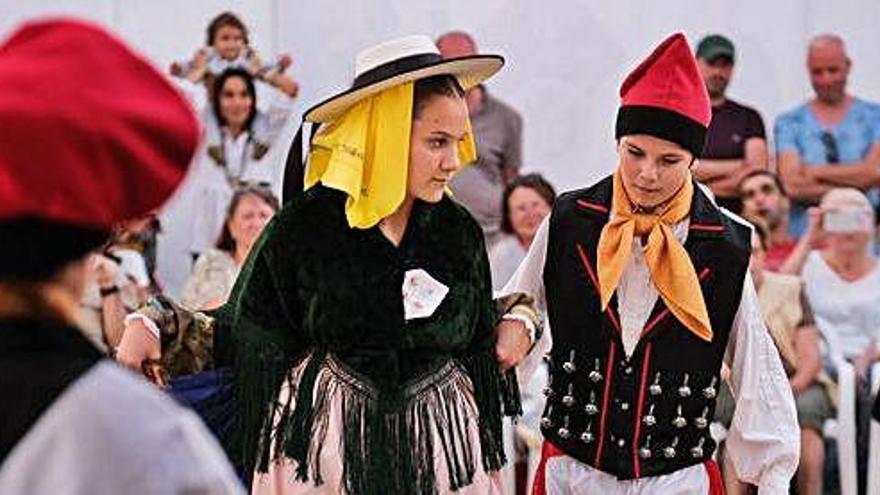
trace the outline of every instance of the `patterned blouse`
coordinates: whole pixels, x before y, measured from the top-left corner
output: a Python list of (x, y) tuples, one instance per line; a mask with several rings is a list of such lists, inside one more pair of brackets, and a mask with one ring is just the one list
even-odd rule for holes
[(196, 262), (192, 273), (185, 285), (180, 300), (182, 306), (193, 309), (205, 309), (208, 305), (217, 306), (228, 298), (240, 269), (229, 252), (212, 248), (201, 255)]

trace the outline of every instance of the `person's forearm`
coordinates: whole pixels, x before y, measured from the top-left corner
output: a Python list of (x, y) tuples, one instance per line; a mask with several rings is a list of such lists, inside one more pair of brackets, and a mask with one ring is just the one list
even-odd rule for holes
[[(708, 185), (716, 196), (724, 198), (738, 197), (740, 195), (739, 186), (742, 179), (745, 174), (741, 173), (735, 173), (723, 178), (712, 181)], [(744, 166), (742, 170), (747, 170)]]
[(693, 170), (694, 176), (697, 180), (706, 183), (723, 180), (732, 176), (745, 164), (742, 159), (719, 160), (711, 159), (700, 159), (697, 163)]
[(112, 348), (117, 347), (121, 341), (124, 330), (124, 321), (126, 314), (126, 310), (123, 304), (119, 292), (102, 297), (102, 322), (104, 337), (108, 345)]
[(788, 177), (784, 181), (785, 186), (790, 198), (800, 203), (813, 204), (818, 203), (821, 199), (833, 186), (819, 181), (812, 176), (805, 173), (800, 175), (792, 177)]
[(299, 86), (293, 79), (286, 75), (278, 72), (274, 72), (268, 75), (266, 80), (280, 91), (292, 98), (298, 96)]
[(811, 242), (808, 240), (807, 235), (803, 235), (777, 272), (783, 274), (800, 275), (807, 258), (812, 249)]
[(809, 171), (811, 176), (817, 180), (832, 186), (843, 187), (853, 187), (861, 189), (867, 189), (880, 183), (880, 169), (877, 167), (864, 162), (833, 165), (812, 166)]

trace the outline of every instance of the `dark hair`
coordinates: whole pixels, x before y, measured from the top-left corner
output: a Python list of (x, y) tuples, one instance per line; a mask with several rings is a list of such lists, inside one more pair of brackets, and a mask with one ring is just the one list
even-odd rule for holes
[(256, 196), (271, 207), (275, 213), (279, 210), (279, 202), (269, 187), (260, 185), (247, 184), (237, 188), (234, 193), (227, 208), (222, 230), (220, 236), (215, 244), (216, 248), (232, 254), (236, 248), (236, 244), (231, 234), (228, 224), (234, 215), (243, 198), (250, 195)]
[(252, 106), (245, 124), (245, 129), (250, 130), (257, 113), (257, 97), (255, 87), (254, 80), (250, 73), (241, 68), (228, 68), (221, 73), (214, 81), (210, 97), (211, 101), (212, 111), (219, 126), (222, 127), (227, 124), (221, 112), (220, 103), (222, 88), (229, 79), (237, 77), (242, 79), (245, 83), (246, 89), (252, 100)]
[(206, 37), (207, 35), (206, 44), (208, 46), (212, 46), (214, 42), (214, 38), (221, 27), (232, 27), (242, 31), (245, 44), (249, 44), (248, 37), (248, 32), (247, 28), (241, 19), (232, 12), (226, 11), (218, 15), (212, 19), (207, 28)]
[(769, 248), (770, 240), (770, 234), (769, 227), (764, 219), (756, 216), (747, 216), (744, 218), (753, 225), (754, 231), (758, 236), (760, 244), (765, 251)]
[(785, 189), (781, 180), (777, 174), (768, 170), (758, 169), (760, 170), (755, 170), (749, 173), (741, 179), (738, 186), (738, 190), (741, 190), (743, 184), (748, 180), (754, 177), (760, 176), (764, 176), (769, 177), (773, 180), (777, 188), (780, 192), (783, 197), (788, 197), (787, 193)]
[(509, 202), (509, 198), (516, 189), (522, 187), (532, 189), (546, 201), (548, 205), (552, 207), (555, 201), (556, 195), (555, 190), (549, 182), (538, 173), (533, 173), (517, 177), (507, 184), (503, 192), (502, 199), (502, 215), (501, 230), (506, 233), (511, 234), (515, 234), (509, 217), (510, 213)]
[(465, 92), (458, 81), (454, 76), (444, 74), (417, 80), (414, 84), (413, 103), (413, 119), (418, 118), (422, 110), (429, 100), (436, 96), (455, 97), (460, 98), (464, 96)]

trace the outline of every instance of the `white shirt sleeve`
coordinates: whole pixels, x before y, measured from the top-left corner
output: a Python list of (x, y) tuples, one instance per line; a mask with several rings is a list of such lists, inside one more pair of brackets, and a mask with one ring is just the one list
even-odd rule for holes
[(276, 140), (282, 135), (287, 135), (284, 131), (288, 126), (294, 127), (296, 123), (292, 118), (296, 103), (296, 98), (292, 97), (277, 89), (266, 84), (267, 90), (263, 93), (267, 95), (269, 103), (266, 107), (265, 111), (266, 123), (266, 136), (269, 145), (274, 145)]
[(737, 404), (726, 443), (739, 479), (758, 486), (760, 494), (787, 494), (790, 479), (794, 476), (799, 461), (800, 435), (793, 395), (777, 351), (768, 334), (758, 305), (757, 296), (751, 275), (747, 273), (740, 304), (731, 330), (725, 361), (731, 368), (731, 388)]
[[(546, 315), (546, 301), (543, 280), (543, 270), (545, 263), (548, 244), (549, 215), (542, 223), (537, 231), (529, 250), (519, 267), (501, 291), (497, 293), (496, 297), (519, 293), (527, 294), (535, 300), (535, 308), (540, 315)], [(529, 354), (517, 367), (518, 376), (520, 383), (526, 383), (539, 364), (542, 357), (550, 348), (552, 344), (549, 322), (545, 320), (544, 331)]]

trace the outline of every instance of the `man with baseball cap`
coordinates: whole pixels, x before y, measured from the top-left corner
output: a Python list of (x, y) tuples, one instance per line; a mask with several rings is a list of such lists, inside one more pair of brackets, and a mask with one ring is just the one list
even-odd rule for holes
[(768, 155), (764, 124), (759, 113), (750, 107), (738, 103), (726, 97), (726, 90), (733, 73), (736, 53), (733, 43), (727, 38), (717, 33), (704, 37), (698, 44), (696, 54), (699, 69), (705, 82), (712, 106), (712, 116), (702, 157), (694, 168), (695, 177), (712, 189), (718, 204), (736, 213), (741, 211), (742, 205), (739, 195), (739, 184), (743, 177), (756, 170), (767, 169)]

